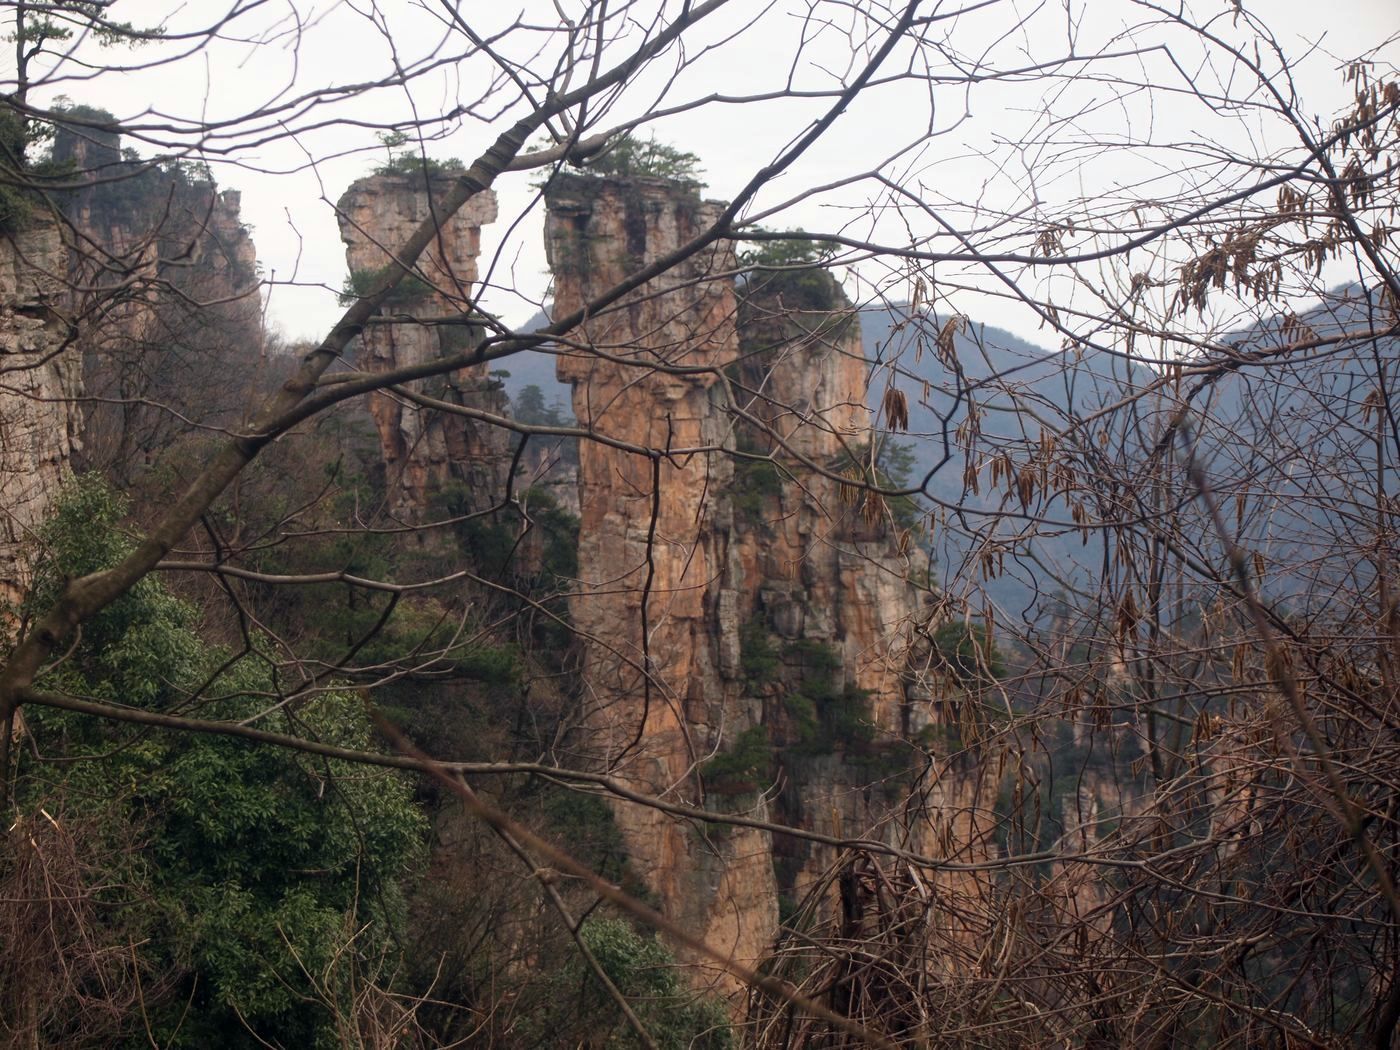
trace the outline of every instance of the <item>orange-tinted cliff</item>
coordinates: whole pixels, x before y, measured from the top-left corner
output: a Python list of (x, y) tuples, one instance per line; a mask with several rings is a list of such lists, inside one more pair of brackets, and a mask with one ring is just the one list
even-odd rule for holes
[[(971, 836), (966, 785), (951, 779), (919, 783), (920, 754), (909, 741), (929, 719), (907, 641), (922, 604), (908, 581), (897, 528), (879, 504), (807, 465), (856, 472), (872, 441), (864, 359), (855, 314), (831, 278), (809, 272), (807, 283), (749, 281), (736, 289), (733, 251), (721, 241), (588, 319), (571, 332), (557, 371), (571, 385), (579, 423), (627, 447), (584, 441), (580, 453), (580, 589), (570, 608), (585, 645), (584, 690), (594, 760), (645, 793), (842, 836), (875, 837), (934, 855), (951, 836)], [(636, 869), (671, 916), (743, 961), (758, 960), (773, 941), (780, 901), (796, 899), (836, 858), (835, 850), (744, 828), (707, 833), (648, 809), (620, 805), (614, 810)], [(687, 185), (650, 178), (564, 176), (550, 187), (547, 244), (555, 278), (556, 316), (568, 313), (701, 232), (718, 209)]]
[[(731, 543), (731, 516), (722, 495), (732, 486), (733, 462), (720, 448), (731, 442), (723, 370), (738, 359), (732, 250), (722, 244), (702, 252), (570, 333), (579, 351), (559, 358), (559, 377), (573, 384), (574, 413), (580, 424), (614, 439), (667, 452), (647, 457), (585, 440), (579, 450), (580, 584), (570, 612), (585, 644), (583, 683), (591, 751), (595, 762), (649, 794), (690, 802), (702, 800), (700, 766), (719, 748), (759, 720), (758, 705), (740, 703), (735, 683), (738, 658), (736, 588), (741, 570)], [(746, 829), (718, 837), (644, 807), (620, 807), (614, 812), (634, 867), (671, 916), (746, 963), (760, 958), (777, 917), (767, 834)], [(693, 237), (713, 218), (713, 205), (663, 179), (558, 179), (551, 192), (546, 244), (555, 278), (555, 313), (565, 314)]]

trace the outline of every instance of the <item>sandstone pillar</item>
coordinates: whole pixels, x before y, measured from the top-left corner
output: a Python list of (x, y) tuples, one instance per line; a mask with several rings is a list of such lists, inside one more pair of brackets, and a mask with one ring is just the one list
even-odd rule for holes
[[(508, 436), (498, 428), (411, 403), (389, 392), (371, 397), (371, 410), (379, 433), (386, 470), (391, 514), (413, 524), (433, 517), (433, 498), (450, 482), (460, 483), (458, 494), (476, 511), (499, 499), (503, 469), (508, 453)], [(475, 334), (464, 326), (431, 324), (436, 320), (463, 313), (470, 305), (471, 287), (476, 280), (481, 227), (496, 218), (495, 196), (487, 191), (441, 223), (433, 245), (421, 256), (416, 273), (406, 276), (384, 307), (385, 320), (402, 314), (403, 322), (371, 324), (360, 337), (359, 364), (365, 371), (382, 372), (443, 357), (467, 347)], [(377, 174), (354, 182), (336, 206), (351, 275), (347, 294), (369, 292), (391, 264), (392, 256), (444, 195), (450, 177), (415, 174)], [(502, 413), (505, 398), (484, 364), (458, 370), (446, 376), (407, 383), (409, 389), (440, 400)]]
[(65, 255), (57, 226), (50, 220), (37, 220), (26, 230), (0, 238), (0, 439), (0, 600), (15, 601), (25, 592), (29, 581), (24, 578), (25, 546), (48, 514), (54, 498), (66, 478), (73, 453), (79, 447), (81, 415), (76, 399), (82, 394), (81, 361), (77, 350), (69, 342), (68, 324), (63, 318), (67, 295)]
[[(757, 710), (740, 707), (733, 679), (738, 625), (733, 615), (736, 565), (729, 550), (731, 459), (712, 450), (730, 440), (723, 370), (738, 358), (732, 250), (716, 244), (576, 327), (558, 363), (558, 376), (573, 385), (573, 407), (579, 423), (606, 437), (656, 451), (651, 457), (584, 440), (579, 450), (580, 583), (571, 614), (585, 641), (584, 686), (594, 759), (648, 795), (694, 803), (699, 801), (699, 765), (757, 720)], [(670, 917), (747, 964), (756, 961), (768, 945), (777, 919), (769, 836), (745, 829), (711, 834), (650, 809), (630, 805), (614, 810), (633, 863)], [(552, 186), (546, 240), (555, 280), (555, 316), (567, 313), (698, 234), (715, 216), (718, 205), (700, 200), (692, 187), (659, 179), (565, 177)]]

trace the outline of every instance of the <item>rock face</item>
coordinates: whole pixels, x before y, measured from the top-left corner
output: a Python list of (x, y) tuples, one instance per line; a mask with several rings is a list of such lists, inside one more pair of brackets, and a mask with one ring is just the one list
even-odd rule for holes
[[(116, 134), (60, 124), (55, 128), (54, 157), (73, 166), (78, 187), (59, 196), (63, 223), (39, 210), (24, 228), (0, 240), (0, 410), (0, 590), (8, 598), (24, 591), (22, 545), (44, 519), (70, 468), (102, 468), (121, 479), (190, 428), (182, 416), (217, 425), (236, 421), (244, 406), (236, 400), (264, 351), (255, 252), (236, 191), (220, 191), (206, 171), (189, 165), (148, 165), (123, 157)], [(76, 400), (88, 391), (106, 398), (80, 411)], [(229, 369), (242, 370), (237, 383), (226, 380)], [(82, 110), (100, 120), (101, 111)]]
[[(630, 445), (669, 450), (666, 456), (639, 455), (585, 440), (579, 449), (580, 584), (570, 612), (585, 641), (584, 678), (590, 747), (596, 762), (649, 794), (695, 803), (703, 796), (699, 768), (716, 747), (757, 722), (759, 710), (736, 702), (737, 625), (732, 619), (738, 563), (730, 544), (731, 520), (724, 494), (732, 484), (733, 462), (718, 450), (730, 439), (723, 370), (739, 357), (732, 281), (706, 277), (733, 269), (732, 251), (715, 246), (578, 327), (571, 337), (590, 351), (559, 357), (558, 375), (573, 386), (574, 413), (580, 425)], [(674, 919), (745, 963), (759, 958), (778, 915), (766, 834), (739, 828), (720, 841), (650, 809), (624, 806), (614, 811), (633, 866)], [(565, 314), (691, 238), (712, 218), (715, 206), (663, 179), (556, 179), (548, 207), (547, 248), (555, 279), (555, 315)]]
[[(413, 524), (429, 517), (435, 498), (449, 482), (458, 482), (468, 510), (483, 510), (500, 492), (510, 445), (505, 432), (464, 416), (426, 408), (396, 395), (378, 394), (371, 398), (371, 410), (378, 429), (386, 468), (391, 513)], [(479, 195), (441, 226), (434, 244), (420, 259), (416, 272), (406, 277), (385, 305), (385, 315), (361, 335), (359, 363), (367, 371), (381, 372), (438, 358), (468, 345), (473, 332), (461, 326), (424, 323), (462, 313), (469, 306), (471, 285), (476, 281), (481, 227), (496, 218), (496, 199), (489, 192)], [(338, 217), (351, 273), (350, 292), (372, 292), (391, 264), (391, 252), (405, 242), (443, 194), (448, 180), (444, 175), (426, 179), (422, 174), (379, 174), (354, 182), (338, 202)], [(506, 402), (499, 383), (489, 377), (485, 364), (459, 370), (446, 377), (408, 383), (409, 391), (471, 409), (502, 415)], [(390, 323), (393, 313), (411, 314), (414, 322)]]
[(71, 341), (70, 328), (64, 317), (67, 295), (65, 254), (57, 223), (46, 219), (0, 239), (0, 368), (6, 377), (0, 387), (0, 600), (13, 601), (25, 591), (23, 547), (44, 518), (66, 477), (72, 455), (80, 442), (81, 413), (75, 399), (83, 393), (79, 355), (64, 351)]
[[(920, 620), (920, 595), (908, 582), (909, 563), (900, 550), (909, 542), (885, 501), (856, 486), (799, 466), (775, 485), (751, 461), (739, 490), (736, 538), (745, 583), (740, 598), (749, 690), (761, 693), (770, 739), (778, 748), (784, 790), (777, 796), (777, 815), (783, 822), (835, 836), (868, 836), (874, 830), (916, 852), (935, 855), (938, 830), (964, 799), (947, 796), (950, 778), (926, 786), (913, 784), (911, 739), (929, 722), (928, 688), (909, 640)], [(756, 274), (747, 287), (739, 316), (743, 354), (734, 401), (748, 421), (739, 426), (742, 443), (787, 465), (804, 460), (853, 481), (872, 480), (872, 422), (866, 399), (867, 370), (857, 316), (834, 280), (822, 272)], [(836, 861), (836, 850), (788, 839), (774, 844), (779, 893), (794, 901), (800, 899)], [(778, 665), (755, 676), (752, 653), (757, 645)], [(917, 785), (924, 804), (898, 811)]]
[[(908, 632), (920, 609), (887, 508), (802, 462), (855, 475), (869, 453), (870, 419), (865, 403), (866, 368), (854, 314), (833, 281), (819, 274), (736, 292), (731, 249), (715, 245), (584, 321), (568, 336), (576, 351), (559, 357), (558, 377), (572, 384), (578, 422), (615, 443), (581, 442), (579, 474), (581, 584), (570, 610), (585, 645), (584, 688), (593, 761), (647, 794), (781, 821), (828, 834), (881, 837), (922, 853), (953, 832), (938, 811), (962, 801), (935, 783), (909, 801), (916, 757), (907, 740), (928, 718), (909, 699)], [(633, 865), (671, 917), (743, 962), (757, 961), (773, 941), (780, 901), (799, 898), (837, 857), (834, 850), (741, 828), (708, 835), (645, 807), (614, 808)], [(563, 316), (704, 230), (719, 206), (699, 199), (693, 188), (659, 179), (565, 176), (550, 187), (547, 245), (555, 279), (556, 316)]]
[[(244, 399), (263, 364), (265, 350), (255, 246), (240, 213), (240, 193), (220, 189), (203, 165), (173, 162), (152, 164), (123, 157), (117, 134), (74, 122), (55, 127), (54, 159), (73, 165), (78, 187), (61, 195), (70, 313), (77, 327), (86, 388), (111, 400), (92, 404), (86, 414), (83, 465), (122, 481), (194, 430), (186, 418), (217, 426), (236, 424), (248, 407)], [(96, 122), (108, 116), (97, 110), (73, 110)]]

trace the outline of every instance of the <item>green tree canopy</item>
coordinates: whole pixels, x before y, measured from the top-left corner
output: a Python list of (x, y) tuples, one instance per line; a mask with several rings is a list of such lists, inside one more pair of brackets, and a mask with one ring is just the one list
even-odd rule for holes
[[(153, 982), (142, 998), (148, 1033), (109, 1028), (98, 1045), (236, 1046), (267, 1040), (285, 1046), (341, 1046), (336, 1031), (353, 1012), (354, 993), (389, 964), (401, 903), (398, 885), (421, 855), (425, 829), (406, 777), (217, 736), (158, 734), (52, 709), (34, 708), (28, 716), (29, 743), (18, 764), (14, 798), (23, 824), (42, 818), (88, 830), (80, 848), (106, 876), (84, 890), (102, 903), (83, 936), (96, 952), (128, 953), (137, 960), (137, 979)], [(272, 705), (274, 681), (268, 663), (208, 648), (195, 634), (195, 611), (149, 576), (93, 620), (54, 676), (62, 691), (151, 711), (190, 711), (231, 721), (253, 718)], [(43, 532), (32, 603), (49, 601), (65, 579), (109, 567), (131, 544), (121, 538), (122, 502), (97, 478), (85, 478), (70, 486)], [(284, 707), (256, 724), (360, 749), (372, 733), (361, 701), (351, 692), (330, 691)], [(46, 1003), (36, 1035), (44, 1045), (80, 1045), (93, 1034), (94, 1019), (80, 1001)], [(36, 1013), (23, 999), (34, 984), (0, 965), (0, 1007), (7, 1021)], [(0, 884), (15, 873), (16, 853), (0, 861)]]

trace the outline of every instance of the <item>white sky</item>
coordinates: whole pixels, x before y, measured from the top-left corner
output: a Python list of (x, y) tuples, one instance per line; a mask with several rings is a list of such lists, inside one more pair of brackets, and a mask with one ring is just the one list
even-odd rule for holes
[[(762, 208), (861, 171), (914, 141), (931, 121), (936, 134), (885, 170), (957, 226), (975, 203), (1007, 211), (1046, 208), (1075, 197), (1109, 198), (1120, 186), (1148, 181), (1135, 193), (1166, 197), (1179, 175), (1184, 153), (1103, 155), (1097, 144), (1127, 138), (1180, 143), (1221, 141), (1256, 151), (1298, 150), (1280, 121), (1251, 112), (1214, 114), (1190, 95), (1163, 50), (1080, 67), (1076, 79), (931, 86), (927, 80), (907, 80), (861, 97), (808, 156), (760, 197)], [(228, 27), (231, 40), (171, 65), (123, 72), (107, 64), (145, 62), (174, 48), (168, 43), (123, 53), (82, 48), (79, 53), (100, 66), (89, 78), (47, 84), (34, 95), (42, 105), (61, 93), (137, 124), (230, 118), (312, 89), (375, 80), (398, 64), (466, 51), (462, 38), (446, 33), (436, 4), (390, 0), (337, 3), (274, 2), (281, 35), (271, 34), (263, 8)], [(362, 123), (286, 135), (274, 124), (241, 145), (230, 164), (209, 153), (220, 184), (242, 191), (244, 219), (252, 225), (264, 273), (275, 282), (268, 295), (268, 320), (289, 339), (319, 339), (341, 312), (334, 298), (347, 270), (331, 205), (349, 183), (383, 160), (373, 126), (415, 113), (433, 116), (475, 96), (488, 73), (477, 54), (422, 78), (412, 91), (378, 91), (327, 108), (327, 115)], [(1246, 0), (1245, 8), (1270, 25), (1285, 49), (1305, 112), (1328, 121), (1349, 96), (1336, 64), (1389, 38), (1388, 61), (1399, 65), (1400, 5), (1393, 0)], [(657, 126), (657, 137), (701, 156), (711, 196), (727, 199), (827, 103), (785, 100), (703, 108)], [(759, 25), (711, 51), (669, 89), (655, 71), (629, 85), (614, 104), (615, 120), (641, 113), (659, 96), (672, 103), (718, 91), (740, 94), (781, 88), (797, 50), (801, 0), (780, 0)], [(1065, 55), (1069, 28), (1063, 0), (1006, 0), (950, 22), (939, 74), (980, 55), (994, 68), (1016, 67)], [(487, 302), (512, 322), (524, 321), (547, 289), (539, 209), (532, 207), (531, 173), (519, 173), (497, 182), (502, 218), (484, 232), (485, 265), (496, 257), (495, 283), (519, 288), (520, 297), (494, 290)], [(867, 184), (799, 200), (768, 225), (873, 232), (895, 244), (935, 231), (932, 218), (920, 214), (868, 216), (879, 189)], [(1151, 13), (1129, 0), (1090, 0), (1076, 30), (1076, 54), (1123, 48), (1116, 36)], [(839, 26), (813, 35), (794, 72), (798, 86), (829, 88), (848, 59)], [(1181, 71), (1204, 85), (1214, 76), (1244, 82), (1216, 57), (1208, 63), (1188, 36), (1153, 29), (1139, 42), (1169, 46)], [(435, 157), (474, 158), (505, 123), (465, 120), (427, 151)], [(953, 303), (976, 319), (1035, 338), (1035, 321), (1001, 301), (958, 293)], [(1005, 144), (1053, 121), (1065, 152), (1042, 151), (1008, 159)], [(459, 9), (481, 33), (515, 16), (518, 10), (462, 2)], [(1238, 42), (1227, 0), (1195, 0), (1197, 15), (1221, 13), (1214, 29)], [(206, 18), (219, 4), (184, 4), (170, 22), (172, 29)], [(150, 19), (151, 0), (116, 3), (113, 18)], [(719, 42), (742, 24), (726, 14), (695, 39)], [(1154, 85), (1154, 92), (1126, 90), (1095, 75), (1108, 72)], [(529, 0), (525, 5), (545, 27), (557, 24), (554, 4)], [(907, 298), (908, 280), (895, 280), (887, 288), (893, 298)], [(849, 19), (849, 8), (832, 4), (829, 14)], [(958, 284), (958, 276), (939, 269), (938, 279)], [(866, 266), (867, 279), (892, 276)], [(762, 5), (744, 3), (745, 18)]]

